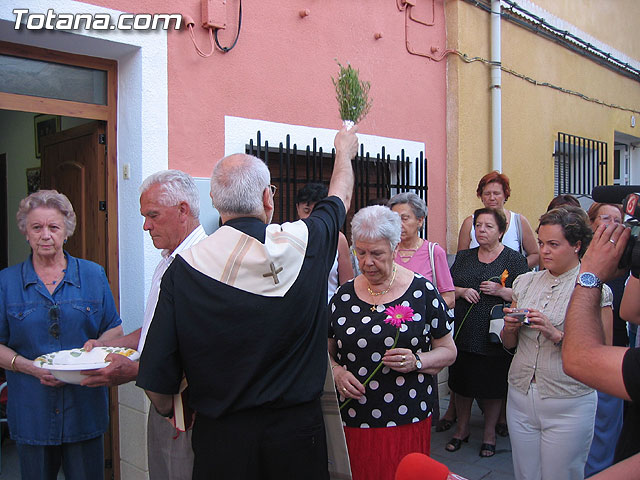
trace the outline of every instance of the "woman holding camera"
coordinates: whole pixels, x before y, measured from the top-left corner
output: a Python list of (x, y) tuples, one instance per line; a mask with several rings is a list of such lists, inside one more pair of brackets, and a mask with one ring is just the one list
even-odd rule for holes
[[(527, 479), (583, 479), (585, 464), (592, 438), (597, 398), (594, 390), (563, 373), (561, 350), (567, 306), (576, 283), (588, 287), (589, 275), (584, 273), (578, 277), (581, 258), (593, 236), (587, 217), (581, 209), (568, 206), (552, 210), (541, 216), (537, 232), (541, 259), (547, 270), (526, 273), (517, 278), (513, 285), (513, 307), (505, 309), (505, 324), (501, 334), (505, 348), (518, 347), (509, 371), (508, 381), (507, 420), (511, 439), (515, 479)], [(595, 284), (594, 288), (602, 288), (601, 301), (601, 316), (605, 333), (610, 339), (612, 320), (612, 296), (609, 287)], [(509, 315), (517, 306), (528, 310), (524, 319)]]

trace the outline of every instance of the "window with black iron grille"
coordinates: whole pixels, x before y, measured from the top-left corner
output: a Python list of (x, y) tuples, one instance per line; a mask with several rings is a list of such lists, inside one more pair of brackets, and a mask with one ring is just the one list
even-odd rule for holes
[(559, 132), (554, 147), (554, 166), (555, 182), (554, 195), (565, 194), (590, 197), (594, 186), (607, 184), (608, 166), (607, 162), (608, 152), (608, 143)]
[[(271, 173), (272, 183), (278, 187), (275, 203), (274, 222), (278, 223), (297, 220), (295, 202), (296, 192), (307, 183), (314, 182), (329, 184), (335, 158), (335, 151), (327, 152), (317, 146), (315, 137), (311, 144), (300, 148), (295, 144), (291, 145), (289, 134), (277, 147), (271, 147), (268, 142), (262, 143), (260, 131), (257, 131), (255, 143), (252, 138), (246, 146), (246, 153), (253, 155), (265, 161)], [(426, 160), (422, 151), (418, 157), (411, 159), (405, 155), (404, 150), (394, 158), (387, 154), (384, 146), (375, 156), (366, 151), (365, 145), (361, 144), (359, 154), (352, 162), (355, 175), (355, 187), (351, 205), (343, 230), (350, 239), (349, 226), (354, 213), (361, 208), (383, 199), (387, 200), (396, 193), (413, 191), (427, 203), (427, 191)]]

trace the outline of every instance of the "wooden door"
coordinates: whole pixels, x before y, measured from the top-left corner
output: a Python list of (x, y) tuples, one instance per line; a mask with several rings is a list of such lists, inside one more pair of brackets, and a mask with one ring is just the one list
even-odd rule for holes
[(0, 271), (8, 266), (8, 216), (6, 207), (8, 202), (7, 194), (8, 190), (7, 177), (7, 168), (6, 153), (2, 153), (0, 156), (0, 198), (4, 207), (0, 207)]
[(65, 249), (73, 256), (93, 261), (101, 265), (107, 270), (107, 232), (106, 191), (106, 167), (105, 123), (100, 121), (89, 123), (41, 138), (40, 146), (42, 162), (41, 171), (41, 189), (54, 189), (66, 195), (72, 203), (77, 219), (76, 231), (68, 240)]

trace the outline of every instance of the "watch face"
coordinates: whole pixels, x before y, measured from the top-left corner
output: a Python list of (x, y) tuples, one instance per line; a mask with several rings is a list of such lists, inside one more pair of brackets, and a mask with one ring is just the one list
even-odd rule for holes
[(416, 358), (416, 367), (419, 371), (422, 367), (422, 363), (418, 356), (416, 355), (415, 354)]
[(583, 272), (579, 277), (579, 281), (582, 286), (587, 287), (594, 287), (598, 286), (599, 282), (599, 280), (596, 276), (595, 274), (588, 272)]

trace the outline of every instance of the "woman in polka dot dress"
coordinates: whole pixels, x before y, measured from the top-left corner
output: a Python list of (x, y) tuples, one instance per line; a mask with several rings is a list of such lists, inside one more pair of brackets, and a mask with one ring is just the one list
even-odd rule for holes
[[(446, 304), (430, 281), (393, 262), (400, 239), (401, 223), (400, 216), (383, 205), (363, 208), (354, 217), (352, 223), (352, 238), (362, 274), (340, 287), (330, 303), (329, 344), (333, 372), (341, 406), (341, 411), (354, 480), (393, 479), (396, 467), (404, 455), (413, 452), (430, 453), (431, 401), (432, 396), (431, 377), (455, 360), (456, 353)], [(399, 305), (413, 309), (413, 317), (398, 329), (385, 321), (385, 308)], [(366, 380), (381, 362), (383, 366), (365, 386)]]

